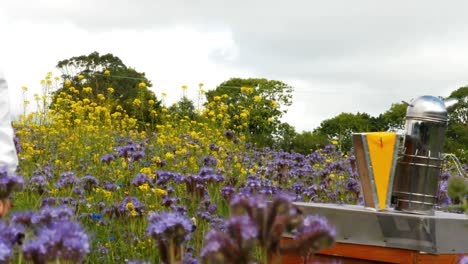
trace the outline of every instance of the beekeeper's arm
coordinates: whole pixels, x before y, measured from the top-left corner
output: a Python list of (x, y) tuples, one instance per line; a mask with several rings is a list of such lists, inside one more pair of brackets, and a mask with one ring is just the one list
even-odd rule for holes
[(14, 174), (18, 165), (18, 160), (16, 150), (13, 139), (13, 130), (11, 125), (10, 106), (9, 101), (10, 97), (9, 95), (7, 83), (0, 69), (0, 166), (7, 166), (8, 168), (9, 174)]

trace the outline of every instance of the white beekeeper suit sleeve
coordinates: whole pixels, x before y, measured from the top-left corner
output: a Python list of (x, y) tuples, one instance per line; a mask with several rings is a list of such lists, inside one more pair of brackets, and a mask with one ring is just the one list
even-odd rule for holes
[(10, 107), (9, 101), (10, 97), (9, 95), (7, 83), (2, 71), (0, 69), (0, 166), (7, 166), (10, 175), (14, 174), (18, 165), (18, 160), (16, 150), (13, 139), (14, 138), (13, 131), (11, 124)]

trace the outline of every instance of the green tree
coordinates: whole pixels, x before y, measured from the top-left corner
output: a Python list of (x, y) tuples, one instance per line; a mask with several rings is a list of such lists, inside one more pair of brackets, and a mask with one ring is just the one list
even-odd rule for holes
[(301, 132), (303, 133), (298, 134), (293, 138), (292, 143), (292, 150), (299, 153), (306, 155), (311, 153), (311, 152), (323, 147), (330, 143), (330, 142), (327, 136), (321, 133), (308, 131)]
[(407, 107), (407, 105), (403, 103), (395, 103), (391, 105), (390, 109), (385, 112), (384, 113), (379, 115), (378, 120), (379, 118), (379, 126), (380, 130), (385, 131), (395, 131), (404, 129), (405, 123), (405, 119)]
[(368, 132), (379, 131), (380, 129), (379, 121), (375, 118), (366, 113), (359, 113), (355, 114), (349, 113), (342, 113), (328, 120), (323, 121), (320, 125), (314, 132), (326, 137), (330, 140), (338, 140), (338, 147), (342, 150), (349, 150), (352, 145), (352, 134), (359, 132)]
[(206, 105), (208, 109), (216, 107), (216, 103), (221, 97), (226, 98), (225, 103), (228, 107), (226, 113), (231, 119), (227, 128), (240, 133), (245, 133), (247, 139), (260, 146), (270, 146), (275, 142), (282, 123), (280, 119), (287, 111), (286, 107), (291, 106), (293, 88), (290, 86), (280, 81), (263, 79), (248, 79), (234, 78), (220, 84), (217, 88), (206, 93), (206, 97), (207, 101)]
[[(90, 54), (74, 57), (59, 61), (56, 67), (62, 72), (62, 77), (65, 81), (63, 87), (54, 92), (52, 104), (56, 101), (57, 96), (62, 92), (70, 94), (82, 100), (82, 89), (86, 87), (91, 87), (95, 95), (108, 93), (108, 88), (112, 88), (115, 91), (112, 97), (114, 101), (114, 107), (120, 105), (129, 115), (135, 117), (141, 122), (146, 122), (155, 121), (150, 111), (160, 109), (161, 104), (153, 92), (147, 88), (153, 86), (145, 76), (145, 74), (125, 65), (120, 58), (111, 54), (100, 55), (97, 51)], [(81, 92), (78, 94), (74, 94), (69, 91), (69, 87), (73, 87)], [(134, 101), (139, 99), (139, 103)], [(65, 85), (68, 80), (70, 82)]]
[(277, 137), (275, 140), (278, 148), (283, 150), (285, 151), (289, 151), (293, 149), (294, 145), (293, 141), (297, 134), (294, 128), (294, 127), (287, 123), (281, 123), (278, 130)]
[(463, 164), (468, 162), (468, 93), (468, 87), (466, 86), (458, 89), (452, 92), (446, 99), (455, 98), (459, 102), (448, 110), (448, 116), (449, 118), (444, 147), (444, 152), (448, 153), (452, 153), (456, 155)]
[(169, 112), (174, 115), (176, 114), (177, 115), (182, 118), (187, 118), (191, 120), (195, 120), (198, 115), (195, 111), (195, 107), (193, 101), (192, 101), (185, 96), (183, 96), (178, 102), (169, 107)]

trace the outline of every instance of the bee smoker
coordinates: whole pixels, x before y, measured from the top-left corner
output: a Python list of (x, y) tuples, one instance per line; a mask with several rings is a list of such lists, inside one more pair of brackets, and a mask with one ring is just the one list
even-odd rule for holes
[(396, 168), (392, 194), (395, 205), (395, 210), (402, 211), (409, 213), (429, 215), (434, 215), (434, 207), (437, 202), (439, 179), (443, 157), (443, 145), (448, 118), (447, 109), (459, 102), (454, 98), (445, 102), (438, 98), (433, 96), (422, 96), (417, 98), (408, 104), (406, 115), (404, 146), (398, 159)]

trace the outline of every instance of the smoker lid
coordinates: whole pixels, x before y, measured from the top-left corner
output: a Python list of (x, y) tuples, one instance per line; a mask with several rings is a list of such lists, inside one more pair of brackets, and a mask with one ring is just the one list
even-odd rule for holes
[(425, 121), (443, 122), (447, 122), (448, 117), (447, 114), (447, 110), (443, 101), (437, 97), (431, 96), (425, 95), (427, 96), (422, 96), (415, 99), (409, 104), (407, 110), (406, 117), (412, 119), (417, 119)]

